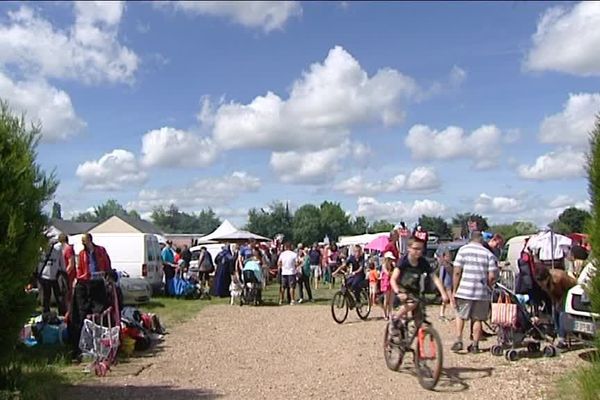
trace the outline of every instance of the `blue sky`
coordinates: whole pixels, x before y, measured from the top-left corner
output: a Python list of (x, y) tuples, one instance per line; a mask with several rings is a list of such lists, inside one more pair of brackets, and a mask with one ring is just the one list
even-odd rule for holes
[(305, 2), (40, 3), (0, 3), (0, 97), (8, 100), (12, 108), (44, 126), (39, 152), (41, 166), (55, 171), (61, 182), (55, 199), (68, 217), (113, 198), (147, 216), (154, 207), (174, 202), (188, 212), (211, 207), (222, 217), (243, 224), (248, 208), (265, 207), (274, 200), (289, 201), (292, 206), (338, 200), (352, 216), (413, 222), (422, 214), (450, 217), (459, 212), (479, 212), (495, 223), (529, 220), (544, 226), (568, 206), (589, 207), (584, 167), (587, 135), (600, 108), (600, 3), (528, 2), (434, 3)]

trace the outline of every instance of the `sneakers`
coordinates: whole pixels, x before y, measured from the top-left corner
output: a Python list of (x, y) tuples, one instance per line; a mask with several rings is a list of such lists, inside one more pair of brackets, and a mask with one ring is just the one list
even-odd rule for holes
[(303, 303), (303, 299), (302, 298), (298, 300), (298, 304), (302, 304)]
[(462, 341), (457, 341), (452, 345), (451, 350), (451, 351), (456, 352), (461, 351), (463, 349), (463, 345)]
[(282, 305), (282, 300), (279, 300), (279, 303), (277, 304)]
[(292, 300), (291, 299), (290, 305), (296, 305), (296, 301)]

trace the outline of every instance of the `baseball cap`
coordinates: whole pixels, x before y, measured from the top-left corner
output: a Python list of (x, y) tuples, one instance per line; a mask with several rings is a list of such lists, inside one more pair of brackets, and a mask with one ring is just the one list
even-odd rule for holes
[(396, 258), (392, 252), (390, 251), (389, 251), (384, 254), (384, 258), (388, 258), (394, 260), (396, 260)]

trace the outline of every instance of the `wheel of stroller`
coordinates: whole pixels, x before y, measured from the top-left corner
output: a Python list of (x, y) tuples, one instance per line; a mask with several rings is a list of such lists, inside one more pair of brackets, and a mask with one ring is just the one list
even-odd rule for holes
[(555, 357), (557, 354), (557, 349), (552, 345), (548, 345), (544, 347), (543, 351), (544, 357)]
[(527, 344), (527, 348), (528, 352), (533, 353), (538, 353), (540, 350), (540, 343), (536, 342), (531, 342)]
[(501, 356), (503, 353), (503, 347), (500, 345), (493, 345), (490, 349), (491, 354), (495, 356)]
[(516, 361), (518, 358), (518, 353), (517, 351), (513, 349), (510, 349), (505, 352), (505, 358), (509, 361)]

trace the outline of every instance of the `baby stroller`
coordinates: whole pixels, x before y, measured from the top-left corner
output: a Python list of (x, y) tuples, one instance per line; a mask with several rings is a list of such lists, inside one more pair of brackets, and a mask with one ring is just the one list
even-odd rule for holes
[(543, 350), (544, 357), (552, 357), (557, 354), (556, 348), (552, 345), (555, 335), (552, 320), (545, 321), (536, 317), (532, 312), (533, 308), (528, 295), (518, 295), (501, 283), (496, 283), (492, 293), (492, 323), (497, 324), (497, 344), (492, 346), (490, 350), (492, 355), (497, 356), (504, 354), (505, 358), (510, 361), (515, 361), (519, 358), (518, 347), (526, 346), (529, 353), (539, 353), (542, 341), (548, 343)]
[(256, 276), (253, 270), (243, 270), (242, 273), (242, 280), (243, 286), (242, 293), (240, 299), (240, 306), (247, 304), (259, 305), (262, 302), (261, 297), (262, 288), (262, 284)]

